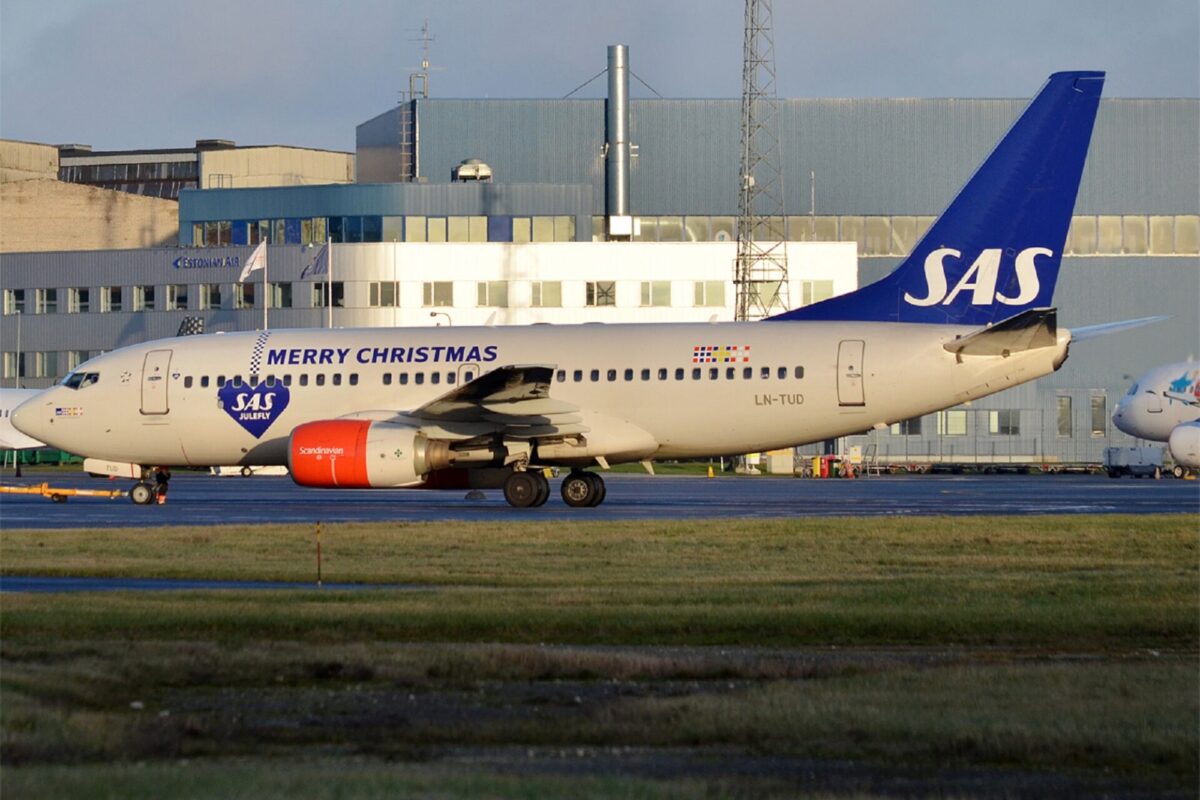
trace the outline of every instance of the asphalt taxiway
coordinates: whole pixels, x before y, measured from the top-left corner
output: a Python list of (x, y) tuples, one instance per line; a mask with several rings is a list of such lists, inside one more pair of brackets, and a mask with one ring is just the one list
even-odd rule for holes
[[(618, 474), (605, 476), (609, 493), (603, 505), (590, 509), (571, 509), (560, 500), (557, 480), (553, 480), (550, 500), (540, 509), (509, 508), (499, 490), (484, 492), (484, 499), (468, 500), (464, 491), (366, 490), (317, 490), (301, 488), (285, 477), (219, 477), (178, 473), (172, 482), (167, 503), (160, 506), (136, 506), (127, 499), (74, 498), (62, 504), (34, 495), (0, 495), (0, 529), (49, 529), (353, 521), (508, 520), (603, 520), (835, 516), (1092, 514), (1146, 514), (1200, 512), (1200, 481), (1113, 479), (1094, 475), (897, 476), (828, 480), (809, 480), (769, 477), (685, 477)], [(122, 488), (126, 484), (78, 475), (38, 475), (18, 481), (5, 476), (4, 485), (42, 483), (73, 488)]]

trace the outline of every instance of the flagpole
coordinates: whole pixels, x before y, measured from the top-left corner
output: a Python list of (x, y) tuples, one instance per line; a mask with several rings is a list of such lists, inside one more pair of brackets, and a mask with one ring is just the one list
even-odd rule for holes
[(332, 244), (331, 237), (327, 243), (327, 254), (328, 258), (327, 271), (327, 298), (328, 316), (327, 327), (332, 330), (333, 314), (332, 282), (333, 272), (333, 258)]
[(268, 321), (268, 308), (270, 300), (268, 277), (268, 260), (266, 257), (266, 251), (264, 251), (263, 276), (263, 331), (269, 330)]

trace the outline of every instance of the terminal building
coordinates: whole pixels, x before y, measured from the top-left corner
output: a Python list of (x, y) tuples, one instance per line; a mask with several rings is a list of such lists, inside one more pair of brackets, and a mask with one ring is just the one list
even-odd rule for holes
[[(262, 327), (266, 300), (270, 327), (455, 324), (508, 324), (733, 319), (740, 100), (633, 99), (627, 103), (628, 142), (611, 140), (613, 100), (532, 100), (415, 98), (356, 126), (356, 152), (248, 177), (244, 159), (175, 188), (133, 189), (142, 201), (171, 204), (175, 235), (93, 237), (95, 245), (80, 247), (65, 219), (49, 225), (23, 208), (28, 175), (5, 169), (0, 213), (1, 247), (3, 385), (46, 386), (95, 352), (174, 333), (185, 316), (201, 316), (208, 332)], [(1060, 324), (1068, 327), (1164, 314), (1166, 322), (1075, 345), (1063, 369), (1033, 384), (841, 443), (892, 462), (1097, 463), (1105, 446), (1131, 442), (1110, 425), (1114, 402), (1136, 376), (1156, 365), (1200, 355), (1200, 99), (1103, 99), (1055, 294)], [(814, 302), (880, 278), (901, 260), (1024, 108), (1027, 99), (791, 99), (779, 101), (778, 125), (792, 306)], [(82, 159), (97, 158), (76, 146), (58, 149), (55, 179), (93, 181), (77, 190), (116, 195)], [(268, 291), (263, 293), (260, 273), (239, 284), (240, 264), (261, 241), (268, 243)], [(612, 165), (615, 146), (628, 145), (623, 194), (613, 189)], [(197, 142), (195, 163), (231, 149)], [(119, 214), (97, 217), (96, 227), (127, 225)], [(328, 273), (314, 268), (323, 258), (333, 265)]]

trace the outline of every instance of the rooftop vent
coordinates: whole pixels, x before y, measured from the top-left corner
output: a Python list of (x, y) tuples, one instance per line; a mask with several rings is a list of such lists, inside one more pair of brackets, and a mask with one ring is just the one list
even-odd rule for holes
[(452, 180), (456, 182), (491, 182), (493, 176), (491, 167), (478, 158), (471, 158), (463, 161), (452, 170)]
[(213, 150), (232, 149), (236, 148), (236, 142), (232, 140), (218, 139), (200, 139), (195, 142), (195, 150)]

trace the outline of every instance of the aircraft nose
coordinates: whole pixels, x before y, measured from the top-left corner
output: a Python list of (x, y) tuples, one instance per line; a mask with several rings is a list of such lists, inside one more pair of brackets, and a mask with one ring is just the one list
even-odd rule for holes
[(33, 438), (44, 441), (48, 424), (46, 420), (44, 399), (39, 397), (33, 397), (21, 404), (12, 412), (10, 420), (13, 426), (22, 433)]

